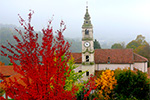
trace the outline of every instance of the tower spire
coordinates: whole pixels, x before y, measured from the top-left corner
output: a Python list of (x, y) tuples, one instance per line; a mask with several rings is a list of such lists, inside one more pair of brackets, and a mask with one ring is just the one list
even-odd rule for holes
[(82, 26), (83, 27), (92, 27), (91, 21), (90, 18), (91, 18), (88, 11), (88, 2), (86, 2), (86, 12), (84, 18), (84, 22)]
[(83, 80), (87, 80), (90, 74), (93, 74), (93, 76), (95, 71), (94, 58), (94, 49), (93, 34), (93, 27), (91, 23), (90, 16), (88, 12), (88, 2), (86, 2), (86, 12), (84, 18), (84, 22), (82, 26), (82, 68), (80, 68), (84, 71), (88, 71), (86, 72), (86, 76), (84, 73)]

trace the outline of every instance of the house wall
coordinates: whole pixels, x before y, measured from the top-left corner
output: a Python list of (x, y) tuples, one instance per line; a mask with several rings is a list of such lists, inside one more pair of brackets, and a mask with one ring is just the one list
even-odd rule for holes
[(136, 64), (135, 62), (133, 66), (137, 69), (138, 69), (143, 72), (147, 72), (147, 62), (136, 62)]
[(127, 68), (129, 67), (132, 71), (133, 69), (133, 64), (96, 64), (95, 66), (95, 70), (103, 70), (107, 69), (114, 70), (118, 68), (122, 69)]

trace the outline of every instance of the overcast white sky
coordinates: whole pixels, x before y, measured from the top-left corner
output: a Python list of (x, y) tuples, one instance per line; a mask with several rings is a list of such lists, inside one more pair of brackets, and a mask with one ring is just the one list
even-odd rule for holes
[(78, 37), (82, 37), (81, 31), (81, 27), (83, 23), (83, 19), (85, 12), (86, 5), (86, 1), (88, 1), (89, 11), (91, 18), (92, 23), (94, 27), (94, 37), (101, 41), (107, 41), (111, 40), (116, 41), (130, 41), (136, 38), (137, 35), (141, 34), (145, 36), (148, 42), (149, 40), (150, 42), (150, 0), (0, 0), (0, 23), (5, 24), (13, 24), (19, 26), (20, 26), (18, 20), (18, 14), (20, 14), (23, 18), (27, 20), (27, 14), (29, 13), (29, 9), (33, 9), (35, 13), (34, 13), (32, 21), (32, 25), (34, 26), (35, 30), (39, 31), (44, 27), (46, 27), (48, 20), (51, 19), (52, 15), (54, 15), (54, 19), (53, 24), (54, 28), (57, 29), (61, 20), (64, 20), (67, 26), (67, 30), (64, 33), (65, 37), (70, 37), (74, 38)]

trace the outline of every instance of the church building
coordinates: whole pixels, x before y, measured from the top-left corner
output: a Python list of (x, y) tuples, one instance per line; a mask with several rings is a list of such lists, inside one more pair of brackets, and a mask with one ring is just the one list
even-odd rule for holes
[(72, 55), (74, 58), (75, 64), (79, 66), (79, 67), (74, 70), (77, 72), (79, 72), (86, 71), (86, 72), (83, 77), (83, 80), (87, 80), (89, 78), (90, 74), (94, 74), (93, 75), (98, 71), (107, 69), (114, 70), (118, 68), (124, 69), (125, 68), (130, 68), (131, 70), (138, 69), (142, 71), (143, 72), (147, 72), (147, 65), (148, 61), (146, 58), (139, 55), (133, 52), (133, 49), (95, 49), (94, 51), (94, 44), (93, 31), (93, 27), (91, 22), (89, 13), (88, 12), (88, 5), (86, 8), (86, 12), (84, 18), (84, 22), (82, 26), (82, 52), (80, 53), (72, 53)]

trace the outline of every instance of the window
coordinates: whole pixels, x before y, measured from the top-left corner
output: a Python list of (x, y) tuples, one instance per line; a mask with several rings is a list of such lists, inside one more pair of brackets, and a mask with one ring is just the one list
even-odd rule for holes
[(86, 25), (88, 22), (89, 21), (86, 21)]
[(89, 56), (87, 54), (86, 58), (86, 62), (89, 62)]
[(89, 30), (85, 29), (85, 35), (89, 35)]
[(83, 71), (81, 70), (77, 71), (80, 73)]
[(106, 63), (110, 64), (110, 57), (108, 57), (108, 62)]
[(86, 76), (89, 76), (89, 72), (86, 72)]

